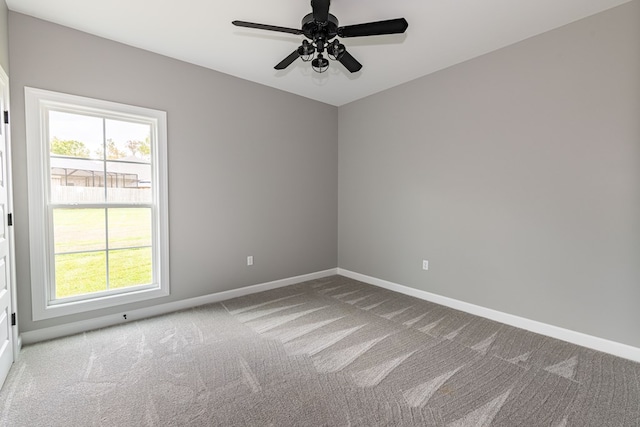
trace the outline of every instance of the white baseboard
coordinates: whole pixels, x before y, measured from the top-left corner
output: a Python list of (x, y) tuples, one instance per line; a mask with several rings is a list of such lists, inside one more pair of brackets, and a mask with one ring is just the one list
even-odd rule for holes
[(640, 348), (635, 347), (574, 331), (491, 309), (424, 291), (343, 269), (337, 268), (337, 274), (390, 290), (459, 310), (533, 332), (603, 352), (634, 361), (640, 362)]
[[(28, 345), (38, 342), (93, 330), (169, 313), (202, 305), (223, 301), (234, 298), (290, 285), (306, 281), (313, 280), (337, 274), (337, 268), (322, 271), (240, 288), (188, 299), (167, 303), (130, 311), (126, 311), (116, 314), (62, 325), (24, 332), (19, 337), (20, 345)], [(122, 318), (126, 312), (127, 320)]]
[(68, 324), (25, 332), (18, 337), (20, 347), (38, 342), (155, 316), (202, 305), (223, 301), (234, 298), (338, 274), (347, 277), (397, 292), (520, 328), (634, 361), (640, 362), (640, 348), (635, 347), (536, 321), (424, 291), (340, 268), (336, 268), (231, 290), (126, 312), (128, 320), (124, 320), (121, 313)]

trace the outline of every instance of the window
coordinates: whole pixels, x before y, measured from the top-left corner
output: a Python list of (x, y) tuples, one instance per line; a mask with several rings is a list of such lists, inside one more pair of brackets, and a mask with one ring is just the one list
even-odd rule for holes
[(166, 112), (30, 88), (25, 88), (26, 108), (32, 303), (34, 321), (169, 295), (166, 133)]

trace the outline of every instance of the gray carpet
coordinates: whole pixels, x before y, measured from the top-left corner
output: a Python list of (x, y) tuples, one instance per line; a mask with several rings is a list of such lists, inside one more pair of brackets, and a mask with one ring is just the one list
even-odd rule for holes
[(535, 334), (339, 276), (334, 276), (132, 323), (25, 347), (0, 393), (0, 426), (132, 426), (155, 425), (279, 426), (640, 426), (640, 364)]

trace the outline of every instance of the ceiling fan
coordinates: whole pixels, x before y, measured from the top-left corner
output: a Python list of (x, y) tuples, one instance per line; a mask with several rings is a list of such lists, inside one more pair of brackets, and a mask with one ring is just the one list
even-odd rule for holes
[(278, 70), (282, 70), (288, 67), (299, 57), (304, 61), (311, 61), (313, 70), (321, 73), (327, 70), (329, 66), (329, 61), (324, 55), (325, 50), (330, 59), (339, 61), (352, 73), (359, 71), (363, 67), (353, 56), (348, 53), (344, 45), (334, 38), (337, 36), (341, 38), (358, 37), (377, 35), (397, 34), (404, 33), (408, 26), (406, 19), (402, 18), (339, 27), (338, 19), (329, 12), (330, 0), (311, 0), (312, 12), (302, 18), (302, 29), (291, 28), (234, 20), (232, 24), (241, 27), (273, 31), (305, 36), (309, 40), (304, 40), (298, 48), (274, 67)]

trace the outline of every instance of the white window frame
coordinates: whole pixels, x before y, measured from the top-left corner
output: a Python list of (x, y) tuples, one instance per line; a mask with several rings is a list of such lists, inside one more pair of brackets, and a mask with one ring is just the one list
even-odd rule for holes
[[(25, 87), (25, 102), (30, 246), (32, 317), (34, 321), (91, 311), (170, 295), (169, 278), (168, 184), (167, 147), (167, 123), (166, 112), (157, 110), (33, 88)], [(83, 299), (71, 298), (53, 300), (50, 290), (53, 276), (52, 253), (53, 249), (52, 226), (49, 210), (50, 179), (48, 129), (48, 112), (51, 108), (90, 113), (102, 117), (140, 121), (150, 124), (155, 141), (151, 151), (152, 184), (152, 246), (153, 284), (128, 290), (101, 292)]]

